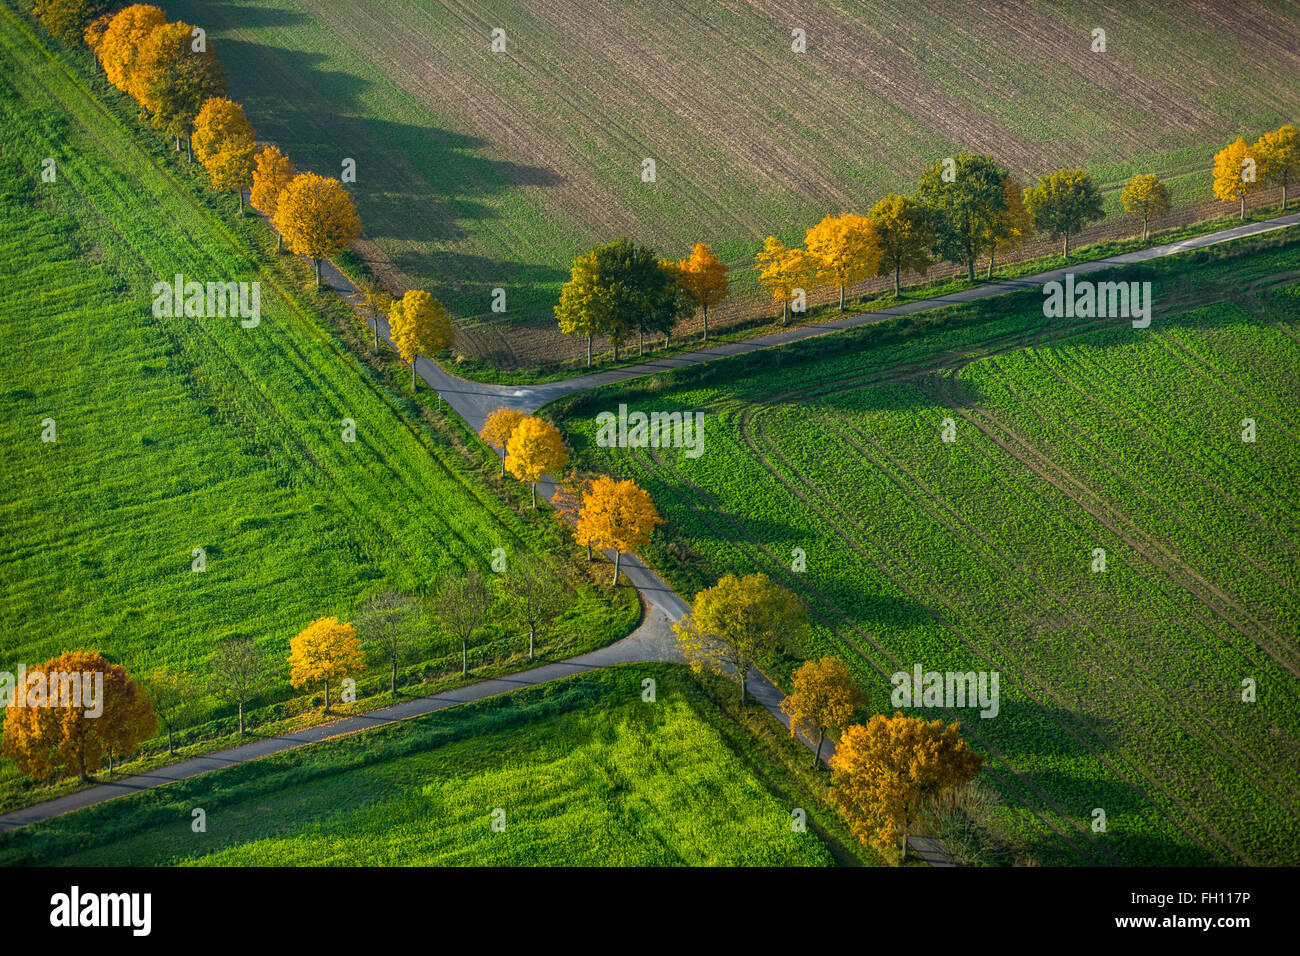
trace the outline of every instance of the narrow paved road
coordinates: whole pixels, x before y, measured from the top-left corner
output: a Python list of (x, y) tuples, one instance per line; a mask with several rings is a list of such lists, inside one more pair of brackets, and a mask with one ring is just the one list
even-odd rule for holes
[[(642, 593), (647, 610), (641, 625), (625, 639), (584, 655), (430, 696), (407, 701), (370, 713), (250, 743), (97, 786), (0, 816), (0, 833), (118, 797), (301, 746), (362, 731), (460, 704), (561, 678), (589, 669), (621, 663), (682, 660), (670, 628), (690, 607), (634, 554), (621, 559), (626, 578)], [(820, 323), (789, 328), (758, 337), (550, 383), (528, 386), (503, 386), (458, 379), (424, 357), (417, 361), (417, 372), (477, 433), (489, 413), (501, 405), (530, 412), (560, 397), (603, 385), (772, 347), (901, 316), (1033, 288), (1064, 278), (1067, 272), (1080, 275), (1115, 266), (1133, 264), (1300, 224), (1300, 213), (1255, 223), (1250, 223), (1195, 238), (1024, 277), (989, 283), (941, 296)], [(783, 693), (755, 669), (749, 682), (753, 697), (788, 727), (790, 722), (780, 710)], [(953, 866), (952, 858), (937, 840), (923, 836), (910, 839), (910, 846), (933, 866)], [(328, 262), (323, 264), (324, 280), (359, 311), (361, 295), (349, 279)], [(555, 484), (547, 480), (538, 487), (546, 499), (553, 497)], [(823, 744), (823, 763), (834, 753), (834, 740)], [(386, 321), (380, 320), (381, 337), (392, 347)], [(799, 738), (811, 751), (813, 743)]]
[[(598, 371), (550, 383), (510, 386), (474, 382), (456, 377), (426, 358), (417, 359), (418, 377), (438, 391), (477, 433), (492, 410), (504, 406), (530, 413), (556, 399), (588, 389), (769, 348), (903, 316), (1039, 287), (1048, 282), (1063, 280), (1067, 272), (1077, 276), (1122, 265), (1130, 265), (1299, 225), (1300, 212), (1259, 222), (1246, 223), (1217, 232), (1102, 259), (1085, 261), (1034, 275), (991, 282), (928, 299), (918, 300), (875, 311), (852, 314), (824, 322), (786, 328), (742, 341), (731, 342), (614, 369)], [(329, 263), (325, 273), (330, 285), (357, 308), (361, 299), (353, 283)], [(381, 335), (388, 342), (387, 321), (381, 319)]]

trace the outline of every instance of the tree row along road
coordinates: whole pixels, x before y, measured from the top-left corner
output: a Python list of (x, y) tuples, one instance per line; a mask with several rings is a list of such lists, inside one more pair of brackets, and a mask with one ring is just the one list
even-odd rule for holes
[[(570, 676), (597, 667), (646, 661), (683, 661), (670, 625), (689, 611), (689, 605), (634, 554), (622, 558), (623, 573), (642, 596), (647, 611), (635, 632), (612, 645), (577, 657), (401, 703), (372, 712), (249, 743), (96, 786), (0, 816), (0, 833), (119, 797), (294, 748), (363, 731), (449, 707)], [(1038, 287), (1047, 282), (1062, 280), (1067, 272), (1079, 275), (1117, 266), (1138, 263), (1300, 224), (1300, 214), (1292, 214), (1104, 259), (1083, 262), (1031, 276), (988, 283), (938, 297), (910, 302), (883, 310), (855, 314), (637, 364), (533, 386), (504, 386), (459, 379), (424, 357), (417, 359), (416, 371), (477, 433), (492, 410), (504, 406), (530, 413), (555, 399), (592, 388), (777, 346), (897, 317)], [(788, 720), (779, 708), (784, 694), (755, 669), (749, 679), (752, 696), (788, 727)], [(331, 263), (325, 262), (322, 278), (361, 315), (359, 290)], [(918, 835), (908, 842), (930, 865), (953, 866), (952, 858), (937, 840)], [(548, 479), (538, 485), (547, 501), (554, 497), (555, 483)], [(834, 741), (828, 739), (823, 749), (823, 762), (834, 754)], [(380, 334), (392, 348), (386, 321), (380, 319)]]

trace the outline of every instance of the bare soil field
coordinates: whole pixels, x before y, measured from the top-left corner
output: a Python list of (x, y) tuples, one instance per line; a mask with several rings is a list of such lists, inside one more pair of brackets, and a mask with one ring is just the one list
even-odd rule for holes
[[(1106, 185), (1111, 220), (1079, 241), (1132, 232), (1118, 216), (1118, 190), (1128, 174), (1150, 170), (1168, 179), (1177, 205), (1168, 226), (1212, 211), (1208, 171), (1214, 151), (1241, 134), (1250, 139), (1300, 114), (1300, 8), (1280, 2), (1168, 4), (1153, 0), (1111, 5), (1011, 2), (991, 5), (933, 0), (723, 0), (703, 5), (682, 0), (501, 0), (489, 14), (465, 1), (389, 0), (343, 5), (327, 0), (176, 0), (166, 10), (209, 29), (258, 133), (284, 147), (300, 166), (336, 176), (345, 157), (357, 160), (356, 194), (366, 231), (358, 252), (392, 290), (424, 286), (445, 300), (461, 324), (460, 350), (507, 370), (577, 357), (584, 344), (558, 334), (551, 310), (572, 257), (594, 244), (626, 233), (680, 258), (695, 241), (707, 241), (734, 270), (734, 298), (716, 311), (719, 331), (766, 311), (748, 266), (767, 233), (798, 242), (805, 228), (830, 212), (865, 211), (888, 191), (909, 191), (925, 166), (960, 151), (989, 152), (1027, 184), (1057, 166), (1084, 164)], [(490, 312), (491, 289), (507, 289), (507, 313)], [(655, 160), (657, 182), (641, 182), (642, 161)], [(505, 53), (490, 50), (494, 28), (506, 30)], [(1092, 51), (1092, 29), (1106, 30), (1106, 52)], [(795, 28), (806, 31), (806, 53), (790, 49)], [(1048, 252), (1046, 240), (1023, 255)]]

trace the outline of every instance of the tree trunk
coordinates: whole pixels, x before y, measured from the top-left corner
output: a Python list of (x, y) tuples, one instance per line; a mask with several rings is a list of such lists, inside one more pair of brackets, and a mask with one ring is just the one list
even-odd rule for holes
[(243, 188), (241, 187), (236, 190), (238, 198), (239, 206), (239, 213), (242, 218), (244, 210), (243, 195)]
[(393, 696), (396, 697), (397, 679), (397, 660), (395, 656), (390, 664), (392, 664), (391, 675), (390, 690)]
[(747, 676), (742, 667), (737, 666), (737, 670), (739, 675), (739, 682), (741, 694), (741, 703), (743, 707), (747, 701)]
[(588, 334), (587, 337), (587, 367), (591, 367), (592, 363), (592, 335)]
[(504, 446), (502, 447), (501, 462), (501, 473), (500, 477), (504, 479), (506, 472), (505, 468), (506, 450)]
[(841, 284), (839, 288), (839, 311), (844, 313), (845, 307), (845, 285)]
[(783, 300), (783, 304), (781, 321), (781, 325), (784, 326), (787, 324), (787, 319), (789, 304), (788, 300)]
[(968, 281), (973, 283), (975, 279), (974, 263), (975, 259), (973, 254), (968, 257)]
[(242, 700), (238, 706), (238, 714), (239, 736), (242, 738), (245, 734), (244, 707), (244, 703)]
[(1149, 220), (1145, 217), (1143, 220), (1143, 242), (1146, 242), (1148, 238), (1148, 224)]
[(375, 309), (374, 316), (374, 332), (375, 344), (374, 346), (377, 351), (380, 347), (380, 318), (379, 311)]
[(313, 259), (315, 270), (316, 287), (319, 288), (321, 284), (321, 259)]
[(108, 753), (109, 761), (109, 765), (108, 774), (111, 779), (114, 771), (114, 753), (111, 748)]
[(462, 677), (467, 676), (467, 640), (462, 639)]
[(1244, 192), (1240, 198), (1240, 212), (1239, 219), (1244, 221), (1245, 209), (1244, 199), (1245, 199)]
[[(280, 254), (282, 252), (282, 248), (283, 238), (282, 234), (277, 231), (277, 239), (276, 254)], [(376, 329), (376, 336), (378, 334)]]
[(326, 681), (324, 685), (324, 714), (328, 715), (330, 712), (329, 687), (328, 681)]
[(990, 258), (987, 275), (987, 280), (991, 281), (993, 277), (995, 258), (995, 250), (991, 249), (990, 252)]
[(586, 547), (587, 553), (587, 558), (588, 562), (594, 561), (593, 560), (592, 546), (589, 543)]
[(1064, 258), (1068, 263), (1069, 255), (1069, 233), (1067, 231), (1063, 233), (1063, 243), (1064, 241), (1063, 252)]
[(820, 734), (817, 746), (814, 755), (813, 768), (816, 769), (820, 762), (820, 754), (825, 737), (825, 732), (823, 729)]
[(619, 357), (619, 344), (616, 340), (613, 344), (614, 346), (614, 354), (613, 358), (615, 363), (617, 364)]
[(643, 353), (643, 330), (638, 327), (638, 356), (641, 356)]
[(168, 732), (168, 750), (169, 756), (173, 755), (174, 753), (173, 732), (169, 727)]
[(1287, 206), (1287, 186), (1286, 182), (1283, 182), (1282, 187), (1282, 212), (1285, 213)]
[(614, 567), (614, 571), (613, 586), (617, 587), (619, 574), (621, 555), (620, 551), (616, 550), (616, 557)]
[(534, 511), (536, 508), (536, 482), (530, 483), (531, 487), (531, 491), (532, 499), (531, 504)]
[(894, 273), (894, 295), (896, 299), (900, 297), (900, 281), (901, 265), (896, 262)]
[(187, 162), (192, 164), (193, 160), (192, 143), (192, 132), (186, 136)]
[(412, 375), (412, 385), (413, 391), (418, 390), (418, 382), (416, 372), (416, 360), (413, 359), (411, 363)]
[(529, 659), (531, 662), (534, 658), (535, 632), (535, 623), (530, 622), (529, 647)]
[(703, 341), (708, 342), (708, 307), (706, 302), (703, 307), (703, 322), (704, 326), (703, 331)]

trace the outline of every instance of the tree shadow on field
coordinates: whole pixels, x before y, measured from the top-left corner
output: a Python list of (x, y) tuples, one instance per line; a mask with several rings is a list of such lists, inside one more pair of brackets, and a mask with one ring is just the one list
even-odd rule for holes
[[(1076, 863), (1085, 860), (1098, 865), (1173, 865), (1196, 866), (1232, 864), (1236, 862), (1227, 847), (1201, 847), (1187, 835), (1179, 839), (1178, 825), (1186, 822), (1170, 816), (1171, 811), (1153, 806), (1143, 791), (1151, 792), (1145, 780), (1140, 785), (1112, 777), (1087, 777), (1065, 772), (1021, 771), (1011, 782), (1024, 798), (1034, 799), (1034, 789), (1048, 795), (1059, 810), (1054, 820), (1066, 835), (1034, 832), (1023, 848), (1035, 861), (1045, 863)], [(1150, 831), (1148, 821), (1154, 816), (1167, 820), (1168, 835)], [(1100, 825), (1102, 818), (1096, 811), (1104, 811), (1105, 831), (1093, 831), (1094, 822)], [(1190, 807), (1203, 816), (1204, 805), (1196, 804)], [(1007, 794), (1008, 805), (1015, 806), (1018, 800)], [(1073, 850), (1066, 842), (1065, 835), (1080, 851)]]
[[(366, 238), (414, 244), (453, 242), (468, 236), (468, 224), (496, 217), (492, 201), (515, 188), (556, 186), (565, 180), (555, 171), (482, 155), (492, 144), (480, 138), (455, 132), (429, 123), (408, 123), (375, 114), (376, 104), (365, 97), (376, 85), (364, 76), (331, 68), (323, 55), (222, 36), (215, 44), (230, 78), (230, 96), (242, 103), (261, 140), (273, 142), (288, 154), (297, 168), (336, 178), (341, 175), (345, 158), (355, 160), (356, 181), (345, 184), (356, 202)], [(449, 265), (431, 254), (421, 265), (436, 270)], [(411, 274), (429, 278), (451, 278), (455, 273), (420, 271)]]
[(167, 5), (169, 15), (197, 24), (239, 26), (246, 29), (275, 26), (291, 26), (308, 22), (309, 18), (300, 12), (269, 5), (265, 3), (245, 3), (228, 0), (175, 0)]

